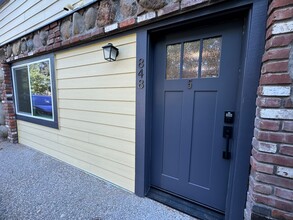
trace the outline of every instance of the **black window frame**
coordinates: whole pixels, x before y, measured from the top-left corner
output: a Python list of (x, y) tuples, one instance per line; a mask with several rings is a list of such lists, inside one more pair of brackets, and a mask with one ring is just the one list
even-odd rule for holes
[[(11, 67), (12, 82), (14, 95), (13, 97), (15, 108), (16, 119), (44, 126), (58, 129), (58, 117), (57, 98), (57, 94), (55, 72), (55, 58), (54, 54), (47, 54), (49, 55), (44, 55), (32, 58), (17, 62), (12, 64)], [(52, 108), (52, 113), (53, 119), (51, 120), (30, 115), (23, 114), (17, 111), (17, 101), (18, 99), (17, 94), (17, 90), (15, 80), (15, 74), (14, 69), (16, 69), (20, 67), (27, 66), (31, 64), (43, 60), (49, 60), (50, 66), (50, 74), (51, 86)]]

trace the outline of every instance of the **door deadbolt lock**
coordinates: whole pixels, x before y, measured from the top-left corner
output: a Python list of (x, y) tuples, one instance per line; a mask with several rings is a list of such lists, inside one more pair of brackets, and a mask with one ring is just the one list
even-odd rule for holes
[(236, 112), (230, 111), (225, 111), (224, 118), (224, 122), (228, 124), (233, 124), (234, 123), (235, 113)]

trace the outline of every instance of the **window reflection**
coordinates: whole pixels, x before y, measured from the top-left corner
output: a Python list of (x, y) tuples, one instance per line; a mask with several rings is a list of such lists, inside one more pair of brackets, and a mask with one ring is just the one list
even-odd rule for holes
[(17, 103), (18, 111), (24, 113), (31, 113), (31, 100), (29, 86), (29, 80), (28, 73), (26, 65), (25, 67), (22, 67), (15, 69), (15, 78), (17, 89)]
[(184, 43), (184, 50), (183, 61), (182, 78), (197, 78), (198, 76), (198, 69), (200, 46), (200, 41), (194, 41), (192, 42), (188, 42)]
[(47, 118), (52, 118), (52, 107), (51, 86), (50, 74), (49, 65), (49, 61), (43, 61), (45, 62), (40, 62), (34, 63), (29, 65), (29, 70), (31, 89), (32, 100), (33, 114), (35, 116)]
[(203, 40), (203, 49), (202, 56), (201, 73), (201, 77), (204, 78), (218, 77), (219, 75), (220, 60), (221, 52), (221, 39), (222, 38), (218, 37), (216, 38), (212, 38)]
[(169, 79), (179, 79), (180, 77), (180, 68), (181, 50), (181, 44), (176, 44), (172, 45), (168, 45), (167, 48), (167, 55), (166, 74), (166, 78)]

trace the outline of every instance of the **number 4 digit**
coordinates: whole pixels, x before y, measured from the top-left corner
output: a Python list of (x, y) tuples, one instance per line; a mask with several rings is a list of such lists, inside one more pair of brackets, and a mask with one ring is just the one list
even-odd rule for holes
[(144, 74), (143, 73), (143, 69), (141, 69), (138, 74), (138, 77), (139, 75), (142, 79)]

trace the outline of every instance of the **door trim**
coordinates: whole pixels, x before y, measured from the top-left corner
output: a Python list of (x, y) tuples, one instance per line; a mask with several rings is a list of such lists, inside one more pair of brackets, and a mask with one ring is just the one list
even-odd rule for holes
[[(238, 127), (239, 134), (235, 143), (237, 150), (233, 156), (229, 174), (228, 192), (226, 202), (226, 206), (225, 219), (242, 219), (243, 217), (248, 186), (249, 170), (249, 160), (251, 153), (251, 144), (253, 133), (255, 113), (255, 102), (257, 89), (261, 66), (261, 61), (264, 49), (265, 29), (268, 1), (266, 0), (259, 0), (249, 1), (241, 0), (237, 1), (226, 2), (202, 9), (198, 10), (197, 13), (188, 13), (140, 28), (137, 32), (137, 75), (136, 104), (136, 148), (135, 181), (135, 193), (139, 196), (145, 196), (150, 188), (150, 169), (151, 119), (151, 115), (152, 75), (151, 69), (153, 64), (148, 60), (151, 55), (152, 47), (150, 40), (150, 36), (152, 32), (176, 26), (184, 23), (197, 22), (209, 18), (220, 19), (228, 15), (233, 15), (233, 13), (245, 12), (245, 25), (242, 57), (241, 76), (237, 98), (237, 107), (239, 112)], [(144, 87), (140, 89), (138, 86), (140, 80), (144, 80)], [(138, 75), (141, 69), (143, 70), (144, 74), (142, 78)], [(143, 60), (145, 65), (141, 68), (139, 64)]]

